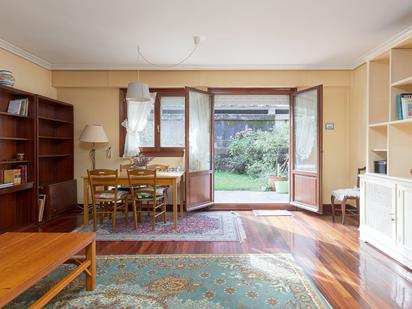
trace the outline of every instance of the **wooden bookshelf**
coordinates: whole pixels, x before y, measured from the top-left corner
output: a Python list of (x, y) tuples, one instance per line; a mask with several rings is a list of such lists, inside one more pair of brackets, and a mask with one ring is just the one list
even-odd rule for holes
[(15, 185), (8, 187), (4, 188), (0, 188), (0, 195), (22, 191), (32, 189), (34, 185), (34, 182), (28, 182), (17, 185)]
[[(37, 154), (39, 170), (38, 176), (39, 190), (40, 193), (46, 194), (45, 221), (49, 220), (62, 212), (74, 207), (77, 199), (76, 192), (72, 190), (75, 187), (73, 157), (73, 106), (69, 104), (59, 101), (40, 96), (38, 96), (37, 106), (38, 114), (38, 150)], [(60, 195), (64, 195), (66, 200), (70, 203), (62, 202)]]
[[(77, 198), (74, 176), (73, 149), (73, 105), (10, 87), (0, 86), (0, 170), (15, 169), (22, 165), (26, 166), (27, 172), (27, 182), (0, 189), (0, 232), (24, 229), (37, 224), (38, 193), (47, 193), (44, 222), (68, 209), (75, 206)], [(11, 114), (7, 112), (9, 100), (29, 98), (28, 116)], [(16, 153), (24, 153), (24, 160), (17, 160)]]
[[(0, 231), (14, 230), (21, 227), (35, 224), (37, 192), (37, 182), (36, 178), (37, 174), (36, 147), (36, 124), (34, 118), (36, 114), (36, 95), (9, 87), (4, 86), (0, 86), (0, 130), (1, 134), (0, 141), (0, 167), (1, 173), (7, 169), (15, 169), (22, 165), (26, 167), (27, 173), (27, 182), (17, 185), (0, 189)], [(7, 112), (9, 101), (17, 99), (24, 99), (29, 98), (28, 116), (15, 115)], [(24, 160), (17, 160), (16, 153), (24, 153)]]
[(368, 139), (367, 164), (369, 173), (374, 173), (374, 161), (381, 160), (387, 160), (387, 176), (408, 180), (412, 180), (411, 170), (412, 166), (412, 119), (407, 119), (399, 120), (397, 108), (397, 96), (403, 93), (412, 93), (412, 40), (408, 40), (406, 44), (398, 44), (383, 54), (371, 60), (367, 63), (368, 71), (368, 87), (367, 91), (368, 99)]

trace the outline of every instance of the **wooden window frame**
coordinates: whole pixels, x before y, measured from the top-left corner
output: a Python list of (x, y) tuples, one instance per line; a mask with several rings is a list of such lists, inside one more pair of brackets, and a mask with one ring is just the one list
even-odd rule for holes
[[(161, 147), (160, 143), (161, 129), (161, 98), (164, 96), (173, 97), (185, 97), (185, 88), (150, 88), (150, 92), (156, 92), (156, 97), (154, 105), (154, 147), (141, 147), (141, 153), (151, 156), (164, 157), (184, 157), (185, 147)], [(119, 95), (119, 154), (122, 158), (124, 154), (124, 148), (126, 133), (126, 129), (121, 124), (127, 117), (127, 107), (126, 96), (127, 88), (120, 88)]]

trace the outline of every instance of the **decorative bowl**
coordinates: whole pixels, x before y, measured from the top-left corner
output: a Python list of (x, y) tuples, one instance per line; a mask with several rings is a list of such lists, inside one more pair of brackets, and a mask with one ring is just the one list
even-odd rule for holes
[(0, 85), (11, 86), (11, 87), (14, 86), (15, 82), (15, 78), (13, 76), (12, 72), (7, 70), (0, 70)]

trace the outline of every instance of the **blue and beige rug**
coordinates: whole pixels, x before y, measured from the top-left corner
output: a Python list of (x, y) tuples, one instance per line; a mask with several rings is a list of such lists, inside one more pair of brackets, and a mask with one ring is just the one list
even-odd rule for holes
[[(118, 216), (116, 232), (112, 232), (112, 223), (111, 218), (107, 217), (102, 224), (98, 224), (96, 234), (97, 240), (102, 241), (236, 241), (240, 242), (246, 238), (241, 219), (236, 213), (220, 211), (215, 212), (196, 212), (184, 214), (184, 217), (178, 217), (177, 229), (173, 229), (172, 213), (167, 213), (167, 221), (164, 225), (159, 218), (154, 231), (152, 228), (151, 217), (143, 214), (142, 219), (143, 222), (138, 224), (137, 231), (134, 227), (133, 221), (129, 219), (129, 225), (126, 225), (125, 218), (122, 214)], [(87, 228), (81, 227), (77, 228), (74, 232), (82, 232), (93, 231), (93, 223), (91, 220)]]
[[(320, 293), (289, 254), (268, 255), (264, 254), (254, 254), (250, 255), (161, 255), (113, 256), (99, 257), (97, 263), (97, 288), (91, 292), (84, 291), (84, 277), (78, 278), (52, 300), (46, 308), (163, 308), (178, 309), (267, 308), (331, 308)], [(52, 287), (56, 280), (69, 272), (72, 266), (64, 265), (22, 295), (6, 308), (25, 308)]]

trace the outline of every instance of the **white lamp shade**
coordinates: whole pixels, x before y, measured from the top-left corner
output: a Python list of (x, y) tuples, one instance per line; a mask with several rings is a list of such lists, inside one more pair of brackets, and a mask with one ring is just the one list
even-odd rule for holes
[(99, 125), (86, 125), (81, 134), (79, 139), (81, 142), (98, 143), (106, 143), (109, 141), (104, 129), (103, 126)]
[(137, 82), (133, 82), (128, 84), (128, 87), (126, 96), (126, 100), (131, 101), (140, 102), (144, 102), (149, 101), (152, 99), (151, 98), (148, 85), (144, 83)]

